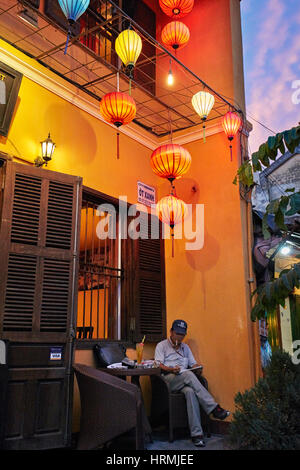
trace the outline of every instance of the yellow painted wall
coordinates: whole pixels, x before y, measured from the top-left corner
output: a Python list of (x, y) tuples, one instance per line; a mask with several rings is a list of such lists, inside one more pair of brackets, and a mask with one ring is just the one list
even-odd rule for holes
[[(247, 205), (241, 201), (237, 187), (232, 184), (240, 159), (238, 146), (234, 146), (234, 159), (230, 161), (228, 142), (222, 132), (208, 137), (205, 145), (201, 140), (184, 144), (192, 156), (192, 164), (188, 174), (176, 183), (177, 194), (188, 203), (203, 203), (205, 214), (204, 247), (199, 251), (185, 251), (185, 240), (175, 240), (175, 257), (171, 258), (171, 243), (166, 242), (167, 330), (175, 318), (184, 318), (189, 326), (187, 341), (190, 345), (197, 360), (204, 364), (204, 372), (209, 382), (210, 390), (221, 405), (233, 411), (235, 394), (253, 385), (259, 374), (256, 327), (251, 324), (249, 314), (250, 303), (248, 282)], [(169, 185), (158, 178), (152, 173), (149, 163), (150, 149), (122, 134), (120, 160), (116, 160), (116, 131), (102, 122), (24, 77), (21, 86), (17, 107), (8, 138), (0, 138), (0, 150), (32, 160), (39, 152), (39, 142), (45, 138), (49, 131), (58, 148), (48, 169), (82, 176), (84, 184), (113, 196), (127, 195), (129, 202), (136, 202), (136, 181), (140, 180), (158, 188), (158, 197), (168, 194)], [(221, 93), (242, 103), (244, 97), (239, 78), (242, 79), (242, 62), (240, 42), (236, 42), (239, 52), (235, 50), (235, 41), (239, 41), (239, 0), (204, 0), (195, 3), (195, 11), (202, 15), (203, 28), (199, 28), (199, 17), (187, 16), (193, 42), (182, 51), (181, 60)], [(94, 364), (91, 351), (76, 351), (75, 361)], [(153, 357), (154, 344), (147, 347), (147, 357)], [(150, 392), (147, 385), (146, 402), (148, 408)], [(74, 406), (78, 410), (78, 396)], [(11, 53), (12, 48), (5, 46)]]

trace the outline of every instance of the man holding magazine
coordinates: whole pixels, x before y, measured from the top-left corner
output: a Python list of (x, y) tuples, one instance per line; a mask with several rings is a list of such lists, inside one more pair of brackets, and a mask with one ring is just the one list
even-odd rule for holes
[(169, 385), (172, 392), (181, 391), (185, 396), (187, 404), (187, 409), (189, 425), (192, 441), (196, 446), (201, 447), (205, 446), (201, 424), (199, 403), (207, 414), (212, 413), (215, 418), (223, 420), (231, 413), (219, 406), (211, 395), (200, 382), (193, 371), (201, 372), (202, 366), (198, 365), (188, 345), (182, 342), (187, 333), (187, 323), (183, 320), (175, 320), (170, 331), (170, 337), (157, 344), (155, 351), (155, 360), (159, 365), (164, 375), (164, 379)]

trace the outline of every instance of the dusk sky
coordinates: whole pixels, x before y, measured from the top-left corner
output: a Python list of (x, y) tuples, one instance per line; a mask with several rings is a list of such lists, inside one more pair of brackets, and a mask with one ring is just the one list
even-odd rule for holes
[(276, 133), (290, 128), (297, 125), (300, 120), (300, 7), (299, 0), (241, 0), (243, 38), (247, 117), (253, 125), (253, 130), (249, 139), (250, 153), (257, 151), (260, 144), (266, 141), (269, 136), (274, 134), (255, 122), (253, 118), (262, 123)]

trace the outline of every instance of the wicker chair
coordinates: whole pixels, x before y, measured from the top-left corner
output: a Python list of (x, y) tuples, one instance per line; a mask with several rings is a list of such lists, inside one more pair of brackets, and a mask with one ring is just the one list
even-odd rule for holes
[[(151, 376), (152, 393), (151, 414), (151, 422), (153, 426), (161, 422), (162, 418), (168, 415), (169, 442), (173, 442), (174, 438), (174, 429), (188, 427), (188, 417), (185, 397), (183, 393), (179, 392), (171, 392), (169, 385), (163, 378), (162, 374), (161, 376)], [(201, 420), (204, 432), (206, 432), (207, 437), (211, 436), (210, 418), (209, 417), (200, 406)], [(208, 383), (204, 376), (198, 376), (199, 380), (206, 389), (208, 389)]]
[(135, 428), (135, 444), (136, 450), (144, 450), (144, 434), (142, 416), (142, 404), (141, 393), (138, 387), (106, 373), (82, 364), (73, 365), (79, 388), (81, 404), (81, 414), (80, 431), (77, 446), (77, 450), (87, 450), (94, 449), (101, 446), (124, 433)]

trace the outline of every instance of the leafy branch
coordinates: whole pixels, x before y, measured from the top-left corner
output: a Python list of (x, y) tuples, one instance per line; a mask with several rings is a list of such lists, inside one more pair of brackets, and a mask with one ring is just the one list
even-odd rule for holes
[(280, 305), (285, 308), (285, 300), (295, 289), (300, 287), (300, 263), (296, 263), (291, 269), (283, 270), (278, 278), (263, 285), (258, 287), (252, 294), (253, 297), (256, 293), (257, 295), (256, 301), (251, 313), (251, 318), (253, 322), (257, 319), (265, 318), (266, 314), (270, 314), (274, 312), (279, 304)]
[(289, 192), (293, 194), (283, 196), (270, 202), (266, 208), (266, 211), (263, 217), (262, 222), (262, 229), (265, 240), (266, 239), (270, 238), (271, 235), (268, 224), (268, 215), (275, 215), (274, 220), (279, 229), (287, 232), (288, 228), (285, 223), (285, 216), (292, 216), (300, 212), (300, 192), (295, 192), (295, 188), (291, 188), (286, 190), (287, 194)]
[[(269, 167), (272, 162), (276, 160), (279, 151), (282, 155), (288, 150), (292, 155), (295, 151), (296, 147), (300, 145), (300, 125), (293, 128), (269, 137), (267, 141), (260, 146), (258, 151), (252, 154), (251, 159), (244, 162), (239, 168), (233, 183), (237, 184), (238, 182), (247, 188), (251, 188), (255, 185), (254, 180), (253, 172), (260, 171), (265, 167)], [(265, 283), (253, 292), (252, 296), (256, 295), (255, 304), (251, 312), (251, 317), (252, 321), (265, 317), (269, 313), (273, 313), (279, 305), (285, 306), (285, 300), (295, 289), (300, 287), (300, 263), (296, 263), (291, 269), (282, 271), (278, 279)], [(295, 192), (295, 188), (286, 189), (286, 193), (290, 193), (272, 201), (268, 205), (262, 221), (262, 230), (265, 239), (269, 239), (271, 235), (268, 223), (268, 216), (273, 214), (275, 223), (282, 232), (287, 232), (288, 228), (285, 223), (285, 217), (294, 215), (300, 212), (300, 192)]]
[(253, 171), (261, 171), (263, 167), (269, 167), (272, 162), (276, 160), (279, 151), (282, 155), (287, 151), (293, 153), (298, 145), (300, 145), (300, 126), (297, 126), (268, 138), (267, 142), (261, 144), (258, 151), (253, 153), (250, 160), (248, 160), (241, 165), (233, 182), (235, 185), (238, 182), (248, 187), (252, 187), (254, 184)]

